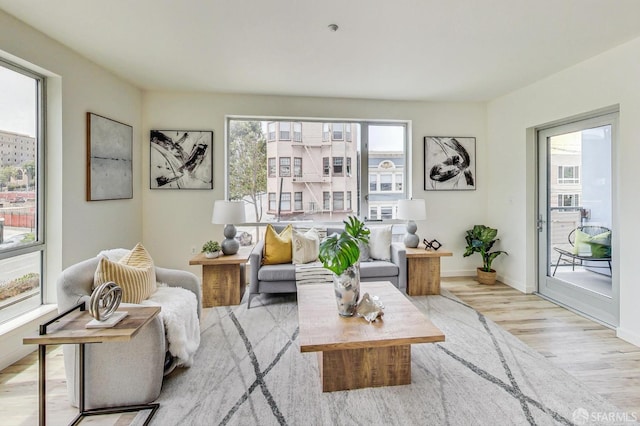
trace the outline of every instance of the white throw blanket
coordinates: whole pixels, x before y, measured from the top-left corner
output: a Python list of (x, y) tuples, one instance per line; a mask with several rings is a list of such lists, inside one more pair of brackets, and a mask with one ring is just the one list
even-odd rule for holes
[(169, 352), (175, 359), (171, 369), (180, 366), (191, 366), (194, 355), (200, 344), (200, 333), (199, 320), (197, 314), (197, 302), (196, 297), (191, 291), (178, 287), (169, 287), (159, 282), (157, 291), (146, 300), (142, 301), (141, 305), (161, 306), (161, 311), (159, 315), (163, 321), (167, 338)]
[(331, 271), (323, 267), (322, 262), (311, 262), (313, 263), (301, 264), (296, 264), (295, 269), (296, 285), (315, 284), (331, 283), (333, 279), (333, 275)]

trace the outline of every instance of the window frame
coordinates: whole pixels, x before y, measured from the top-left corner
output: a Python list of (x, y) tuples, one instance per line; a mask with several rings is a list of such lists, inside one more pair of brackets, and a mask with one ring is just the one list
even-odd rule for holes
[(39, 291), (37, 299), (30, 301), (32, 296), (27, 296), (8, 306), (14, 306), (22, 302), (24, 308), (17, 313), (6, 318), (0, 314), (0, 323), (10, 320), (15, 317), (29, 312), (43, 305), (45, 301), (47, 280), (45, 264), (46, 252), (45, 230), (46, 226), (45, 207), (45, 190), (46, 186), (45, 175), (45, 163), (46, 159), (45, 152), (46, 143), (45, 136), (46, 119), (47, 115), (45, 98), (47, 82), (46, 77), (34, 71), (11, 62), (0, 57), (0, 66), (33, 79), (36, 84), (35, 91), (36, 99), (35, 110), (36, 117), (35, 124), (35, 143), (34, 147), (35, 175), (34, 184), (37, 189), (35, 196), (36, 205), (34, 210), (35, 216), (35, 241), (6, 248), (0, 248), (0, 261), (16, 258), (38, 252), (39, 262)]
[(293, 177), (303, 177), (303, 168), (302, 157), (293, 157)]
[[(284, 157), (279, 157), (279, 163), (278, 161), (279, 167), (279, 177), (291, 177), (291, 157), (287, 157), (283, 156)], [(288, 167), (288, 172), (283, 170), (287, 167)], [(285, 164), (287, 159), (289, 164)], [(283, 160), (285, 160), (285, 163), (283, 163)]]
[[(291, 141), (292, 139), (292, 123), (288, 121), (279, 121), (278, 124), (278, 140), (281, 141)], [(285, 131), (281, 130), (283, 125), (288, 125), (289, 129)]]

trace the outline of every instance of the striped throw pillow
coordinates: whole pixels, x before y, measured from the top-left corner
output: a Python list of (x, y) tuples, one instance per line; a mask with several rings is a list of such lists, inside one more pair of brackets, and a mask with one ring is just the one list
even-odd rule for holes
[(105, 258), (101, 258), (94, 276), (94, 288), (106, 282), (113, 281), (122, 288), (123, 293), (122, 302), (138, 304), (143, 300), (147, 299), (156, 289), (156, 279), (153, 261), (149, 254), (143, 246), (138, 243), (131, 252), (117, 262), (111, 261)]

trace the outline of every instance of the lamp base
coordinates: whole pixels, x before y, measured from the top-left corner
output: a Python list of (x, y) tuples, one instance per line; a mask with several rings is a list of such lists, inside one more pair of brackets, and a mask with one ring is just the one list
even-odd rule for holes
[(235, 254), (238, 252), (240, 245), (238, 241), (234, 238), (237, 232), (235, 226), (232, 224), (227, 224), (224, 229), (224, 235), (226, 238), (222, 241), (221, 246), (222, 251), (224, 255), (230, 255)]
[(406, 230), (407, 232), (404, 237), (404, 243), (406, 247), (411, 248), (417, 248), (419, 244), (419, 238), (416, 234), (417, 228), (416, 222), (410, 219), (406, 226)]

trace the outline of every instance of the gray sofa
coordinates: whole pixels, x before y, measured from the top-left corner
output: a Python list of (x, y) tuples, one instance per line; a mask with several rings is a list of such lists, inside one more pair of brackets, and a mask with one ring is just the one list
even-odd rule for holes
[[(262, 293), (293, 293), (297, 291), (295, 275), (295, 265), (291, 264), (267, 265), (262, 265), (264, 240), (257, 243), (253, 249), (249, 259), (250, 266), (249, 289), (247, 308), (250, 309), (252, 299)], [(393, 242), (391, 246), (391, 252), (390, 261), (374, 260), (360, 263), (360, 274), (362, 282), (373, 281), (390, 281), (402, 291), (406, 291), (406, 251), (403, 243)], [(327, 235), (342, 232), (343, 228), (327, 228)], [(275, 225), (276, 232), (280, 232), (284, 227)]]
[[(143, 404), (151, 402), (158, 398), (161, 388), (167, 347), (164, 326), (160, 318), (156, 317), (129, 342), (90, 344), (85, 346), (85, 408), (89, 409), (93, 408)], [(100, 258), (95, 257), (70, 266), (62, 272), (57, 282), (57, 298), (59, 313), (82, 302), (89, 302), (94, 275)], [(201, 287), (199, 279), (192, 273), (183, 271), (156, 267), (156, 280), (171, 286), (182, 287), (193, 292), (196, 296), (198, 303), (198, 316), (201, 316)], [(73, 405), (78, 406), (78, 390), (76, 378), (78, 374), (78, 345), (64, 345), (64, 362), (69, 396)], [(137, 306), (123, 303), (120, 307)]]

